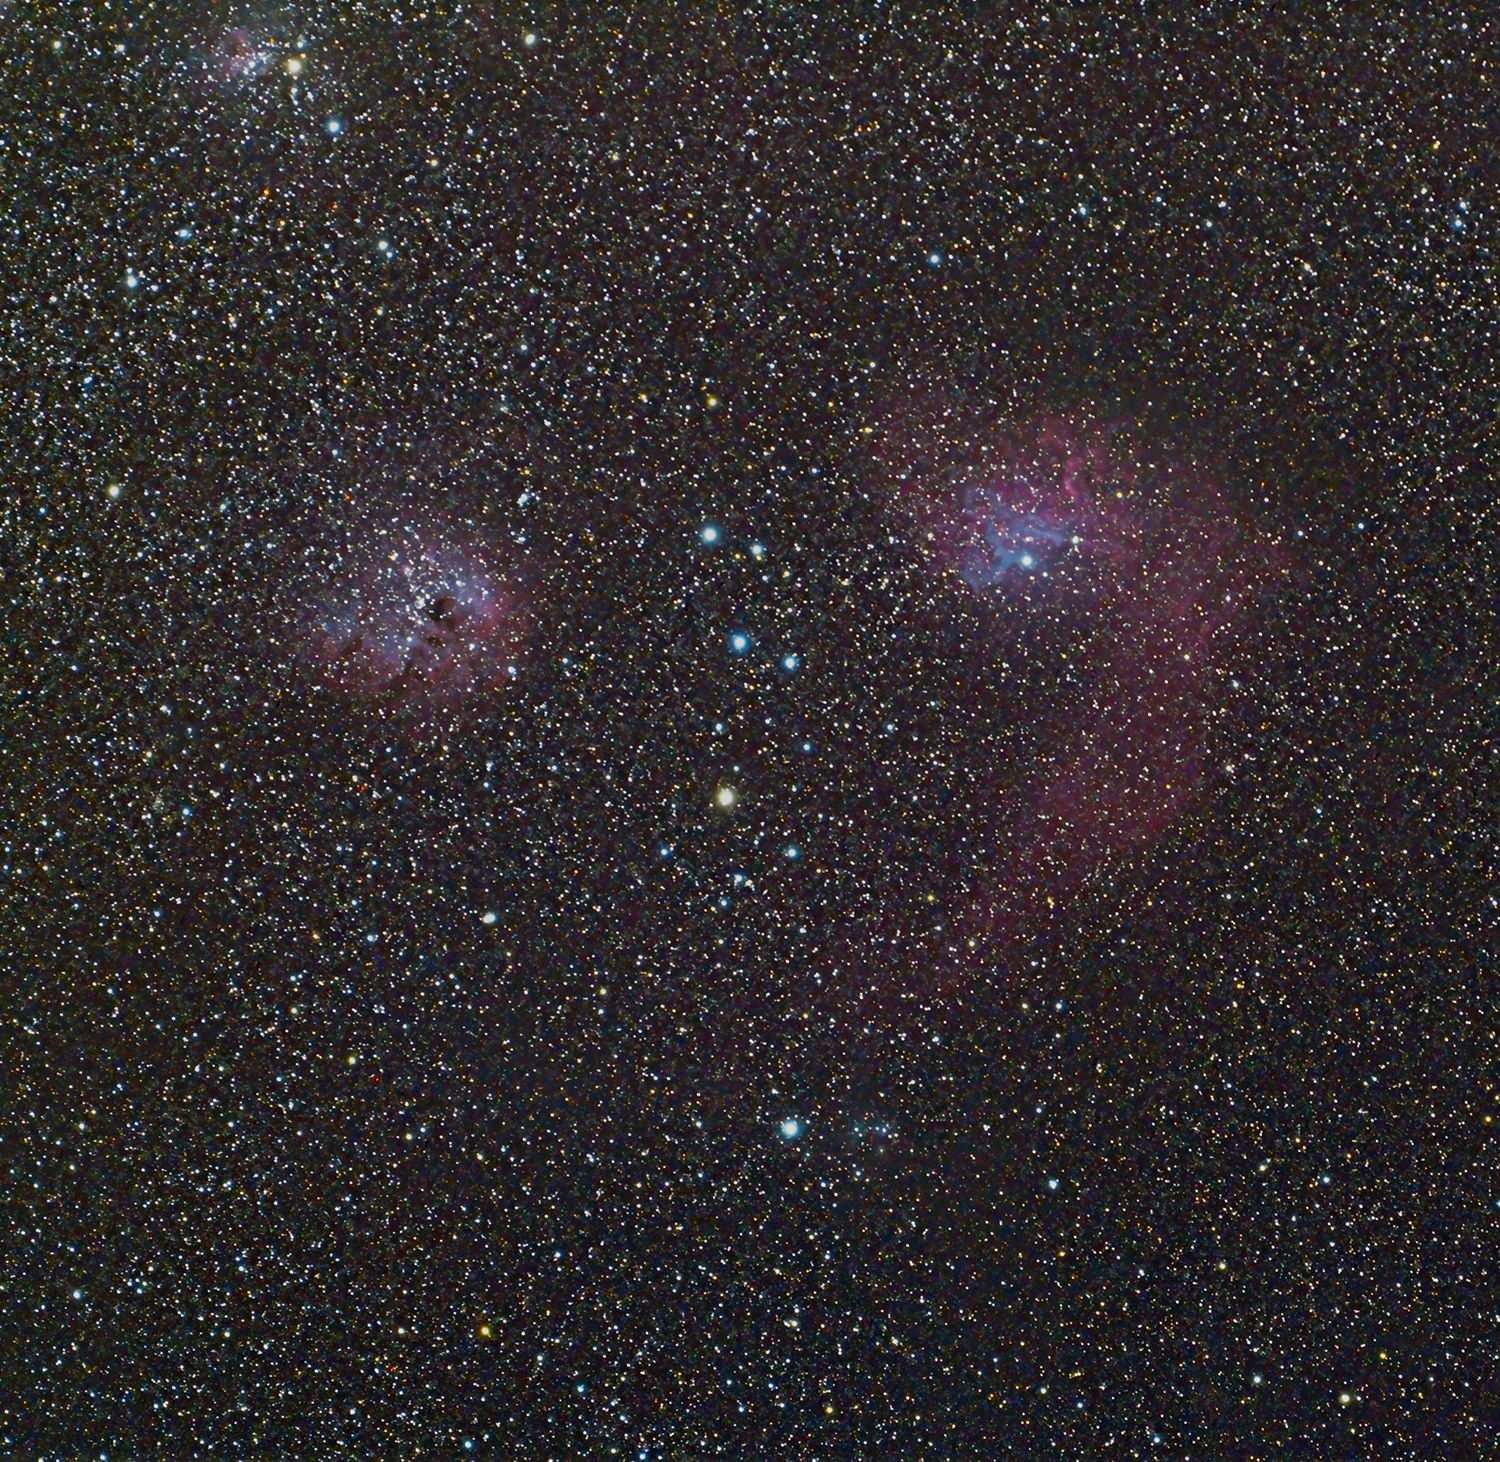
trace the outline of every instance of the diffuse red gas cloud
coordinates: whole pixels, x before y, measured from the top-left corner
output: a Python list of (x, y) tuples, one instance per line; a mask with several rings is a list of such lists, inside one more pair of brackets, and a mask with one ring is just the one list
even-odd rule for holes
[(1126, 432), (1070, 420), (1052, 419), (1017, 428), (961, 434), (949, 419), (913, 454), (893, 439), (884, 452), (894, 510), (912, 526), (930, 572), (978, 611), (992, 656), (1026, 666), (1037, 680), (1065, 675), (1071, 693), (1017, 703), (1035, 751), (1023, 767), (992, 779), (995, 857), (987, 869), (973, 921), (980, 945), (1021, 937), (1047, 924), (1097, 871), (1159, 840), (1206, 786), (1223, 750), (1220, 729), (1264, 589), (1278, 577), (1282, 559), (1274, 542), (1256, 540), (1210, 481), (1181, 465), (1146, 464)]
[(325, 534), (312, 546), (304, 572), (291, 593), (296, 655), (315, 683), (347, 700), (394, 711), (449, 711), (480, 702), (515, 678), (531, 634), (531, 618), (524, 566), (506, 551), (418, 506), (400, 505), (381, 511), (367, 509)]

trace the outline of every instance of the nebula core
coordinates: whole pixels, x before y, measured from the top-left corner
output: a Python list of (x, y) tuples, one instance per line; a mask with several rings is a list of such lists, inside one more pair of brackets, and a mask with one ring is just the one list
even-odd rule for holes
[(965, 516), (979, 529), (980, 539), (958, 564), (960, 576), (975, 590), (993, 587), (1011, 573), (1043, 573), (1075, 540), (1069, 527), (1040, 515), (1023, 513), (1006, 505), (996, 495), (975, 491), (970, 494), (964, 505)]
[(187, 74), (204, 91), (223, 96), (241, 92), (268, 75), (280, 63), (284, 63), (293, 50), (262, 19), (252, 18), (239, 24), (219, 26), (185, 62)]
[(366, 512), (312, 552), (312, 565), (294, 594), (298, 655), (320, 685), (350, 699), (393, 709), (452, 709), (514, 679), (529, 636), (529, 617), (520, 572), (491, 547), (429, 515), (382, 517)]

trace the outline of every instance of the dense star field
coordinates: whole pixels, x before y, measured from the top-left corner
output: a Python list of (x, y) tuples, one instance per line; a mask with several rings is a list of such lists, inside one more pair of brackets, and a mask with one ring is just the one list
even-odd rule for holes
[(494, 1458), (499, 1462), (1469, 1458), (1489, 1455), (1500, 1432), (1500, 1017), (1497, 1013), (1497, 34), (1486, 5), (564, 5), (336, 0), (288, 7), (14, 0), (0, 53), (3, 735), (0, 787), (0, 1453), (21, 1459)]

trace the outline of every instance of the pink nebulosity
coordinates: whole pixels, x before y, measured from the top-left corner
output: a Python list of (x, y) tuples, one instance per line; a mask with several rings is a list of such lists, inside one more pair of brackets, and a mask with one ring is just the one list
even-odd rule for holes
[(453, 709), (513, 680), (528, 637), (529, 618), (519, 573), (502, 569), (499, 555), (430, 516), (380, 519), (367, 514), (349, 526), (338, 546), (320, 550), (315, 567), (299, 590), (297, 618), (300, 655), (321, 685), (345, 697), (389, 709)]
[(217, 91), (231, 92), (249, 85), (265, 76), (288, 52), (287, 45), (272, 36), (260, 23), (249, 23), (223, 28), (196, 57), (199, 81)]
[(1033, 677), (1067, 685), (1067, 693), (1019, 703), (1034, 754), (1008, 779), (995, 780), (996, 847), (977, 924), (985, 936), (1024, 936), (1044, 925), (1095, 873), (1158, 840), (1199, 793), (1214, 765), (1232, 658), (1243, 648), (1258, 591), (1280, 560), (1274, 546), (1254, 545), (1211, 484), (1184, 468), (1144, 468), (1121, 432), (1054, 419), (990, 438), (976, 459), (944, 468), (940, 453), (896, 474), (900, 509), (916, 524), (931, 569), (979, 609), (995, 660), (1022, 662)]
[(244, 27), (234, 27), (223, 38), (214, 57), (221, 75), (229, 82), (246, 82), (257, 79), (268, 71), (275, 60), (276, 50), (272, 45), (257, 39)]

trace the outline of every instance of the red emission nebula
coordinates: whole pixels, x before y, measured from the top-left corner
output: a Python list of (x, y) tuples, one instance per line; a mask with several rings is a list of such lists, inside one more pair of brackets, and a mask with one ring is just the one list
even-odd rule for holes
[(1285, 557), (1275, 542), (1259, 539), (1231, 511), (1215, 485), (1186, 466), (1144, 462), (1137, 441), (1121, 429), (1050, 418), (1030, 426), (969, 436), (960, 449), (951, 420), (924, 434), (920, 456), (889, 445), (879, 454), (897, 512), (915, 532), (928, 570), (978, 617), (981, 652), (998, 672), (1021, 680), (1005, 692), (1005, 711), (1020, 723), (1015, 764), (976, 772), (977, 791), (995, 811), (973, 933), (980, 949), (1043, 929), (1093, 875), (1161, 839), (1230, 755), (1227, 730), (1258, 606), (1284, 571)]
[(318, 685), (349, 701), (404, 714), (450, 713), (482, 705), (488, 694), (511, 682), (530, 635), (530, 614), (520, 572), (494, 548), (427, 511), (399, 508), (382, 513), (366, 510), (318, 542), (293, 597), (297, 655)]

